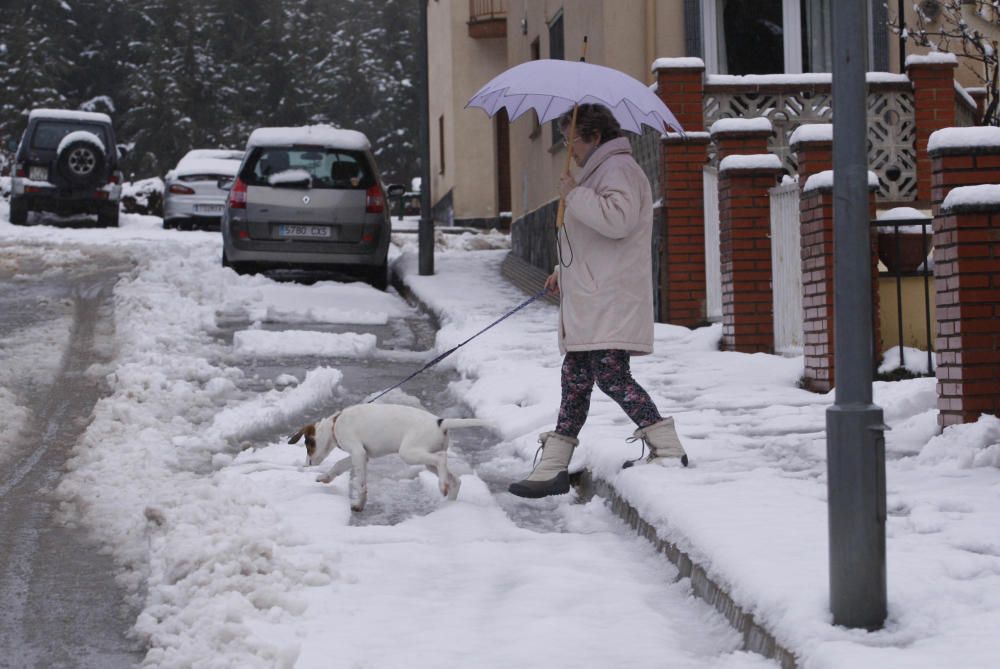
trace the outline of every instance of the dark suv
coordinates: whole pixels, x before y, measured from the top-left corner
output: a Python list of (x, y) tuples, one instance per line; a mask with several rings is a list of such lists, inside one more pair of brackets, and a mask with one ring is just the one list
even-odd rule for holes
[(62, 215), (81, 214), (97, 214), (99, 226), (118, 226), (122, 176), (118, 168), (118, 160), (124, 153), (124, 148), (117, 146), (111, 120), (106, 114), (66, 110), (37, 109), (30, 112), (27, 127), (16, 150), (11, 182), (10, 223), (24, 225), (30, 211), (47, 211)]

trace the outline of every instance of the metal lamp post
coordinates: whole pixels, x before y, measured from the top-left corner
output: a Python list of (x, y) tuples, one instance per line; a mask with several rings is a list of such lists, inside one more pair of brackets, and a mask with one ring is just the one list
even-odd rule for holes
[(427, 0), (417, 0), (420, 6), (420, 26), (419, 67), (420, 71), (419, 96), (421, 168), (421, 211), (418, 232), (418, 275), (434, 275), (434, 230), (433, 221), (430, 215), (430, 166), (429, 93), (429, 73), (427, 15)]
[(885, 523), (886, 519), (884, 426), (882, 409), (872, 403), (873, 343), (866, 112), (866, 4), (864, 0), (842, 0), (832, 4), (833, 13), (834, 199), (834, 235), (835, 405), (827, 411), (827, 433), (830, 594), (834, 624), (874, 630), (882, 626), (887, 615)]

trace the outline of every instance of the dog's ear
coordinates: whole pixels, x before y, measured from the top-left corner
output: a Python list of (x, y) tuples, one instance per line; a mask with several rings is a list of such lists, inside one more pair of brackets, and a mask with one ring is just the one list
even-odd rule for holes
[(302, 428), (289, 439), (288, 444), (296, 444), (305, 434), (311, 430), (314, 431), (315, 429), (313, 424), (309, 424)]

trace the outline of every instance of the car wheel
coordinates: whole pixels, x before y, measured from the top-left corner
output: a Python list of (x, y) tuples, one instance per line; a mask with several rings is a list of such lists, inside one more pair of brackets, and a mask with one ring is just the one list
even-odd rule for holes
[(117, 203), (103, 208), (98, 213), (98, 225), (101, 227), (119, 227), (119, 209)]
[(177, 221), (174, 219), (165, 219), (163, 222), (163, 229), (175, 229), (177, 226)]
[(25, 225), (27, 221), (28, 209), (26, 202), (19, 198), (11, 197), (9, 217), (10, 222), (15, 225)]
[(388, 266), (387, 261), (379, 265), (371, 267), (368, 271), (367, 282), (373, 287), (379, 290), (384, 291), (388, 288)]
[(106, 158), (99, 146), (87, 141), (80, 140), (72, 142), (65, 146), (58, 156), (57, 161), (57, 168), (62, 176), (73, 185), (84, 187), (95, 185), (101, 181), (101, 176), (104, 172)]

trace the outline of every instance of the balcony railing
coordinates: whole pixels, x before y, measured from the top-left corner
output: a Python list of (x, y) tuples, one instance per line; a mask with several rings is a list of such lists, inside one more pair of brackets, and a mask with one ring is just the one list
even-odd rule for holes
[(476, 39), (506, 38), (507, 0), (470, 0), (469, 7), (469, 20), (468, 24), (469, 36)]

